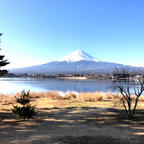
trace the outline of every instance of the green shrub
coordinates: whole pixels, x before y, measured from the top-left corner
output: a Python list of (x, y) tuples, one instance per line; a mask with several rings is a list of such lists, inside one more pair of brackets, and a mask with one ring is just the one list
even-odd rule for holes
[(24, 89), (21, 93), (20, 97), (17, 98), (18, 97), (14, 97), (16, 98), (16, 103), (17, 102), (21, 105), (19, 106), (13, 106), (14, 108), (12, 109), (12, 113), (13, 112), (16, 119), (21, 120), (21, 119), (23, 120), (30, 119), (37, 115), (37, 112), (35, 112), (35, 107), (33, 106), (31, 106), (30, 101), (31, 101), (30, 98), (30, 91), (26, 92), (25, 91)]
[(17, 102), (23, 105), (26, 105), (30, 103), (30, 91), (26, 92), (25, 91), (24, 89), (21, 93), (21, 94), (20, 98), (14, 97), (16, 98), (16, 102)]

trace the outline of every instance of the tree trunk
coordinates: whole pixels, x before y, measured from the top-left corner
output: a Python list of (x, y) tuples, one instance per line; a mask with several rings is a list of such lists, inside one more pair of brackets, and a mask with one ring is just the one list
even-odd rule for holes
[(132, 115), (134, 115), (135, 111), (137, 106), (138, 100), (139, 97), (137, 97), (135, 101), (134, 109), (133, 110)]
[(128, 101), (128, 118), (131, 119), (132, 119), (132, 115), (131, 108), (131, 101)]
[(123, 99), (123, 105), (126, 112), (127, 114), (128, 112), (128, 111), (125, 104), (125, 101)]

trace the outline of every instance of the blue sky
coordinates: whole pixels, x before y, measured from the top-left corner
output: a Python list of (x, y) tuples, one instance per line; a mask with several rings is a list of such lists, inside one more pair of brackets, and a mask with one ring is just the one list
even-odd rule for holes
[(144, 1), (142, 0), (22, 0), (24, 1), (16, 0), (0, 0), (0, 32), (4, 33), (2, 40), (2, 48), (1, 53), (4, 53), (11, 63), (7, 68), (20, 67), (39, 64), (58, 59), (78, 49), (83, 50), (95, 57), (102, 60), (107, 61), (139, 66), (144, 66)]

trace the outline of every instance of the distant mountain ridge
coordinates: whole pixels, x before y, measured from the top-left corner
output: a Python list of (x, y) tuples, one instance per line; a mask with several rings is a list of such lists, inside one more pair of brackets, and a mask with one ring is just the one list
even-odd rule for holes
[(9, 70), (11, 73), (20, 74), (24, 73), (33, 74), (41, 74), (60, 73), (105, 73), (114, 71), (115, 68), (121, 68), (128, 69), (132, 71), (137, 71), (144, 70), (144, 68), (142, 67), (134, 67), (121, 64), (119, 64), (111, 62), (107, 62), (99, 60), (91, 56), (87, 53), (81, 50), (77, 50), (62, 58), (56, 61), (54, 61), (44, 64), (29, 67), (13, 69)]

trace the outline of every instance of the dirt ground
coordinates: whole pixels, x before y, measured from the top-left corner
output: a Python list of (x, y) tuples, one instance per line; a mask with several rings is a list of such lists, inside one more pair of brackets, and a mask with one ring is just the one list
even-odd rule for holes
[(123, 110), (114, 108), (112, 103), (108, 102), (80, 102), (69, 100), (52, 100), (45, 98), (38, 98), (33, 100), (32, 104), (36, 106), (36, 110), (38, 111), (38, 116), (32, 120), (24, 122), (20, 122), (15, 120), (11, 111), (12, 108), (12, 104), (6, 104), (3, 102), (0, 103), (0, 144), (144, 144), (144, 112), (141, 108), (138, 110), (134, 120), (127, 120), (127, 116)]

